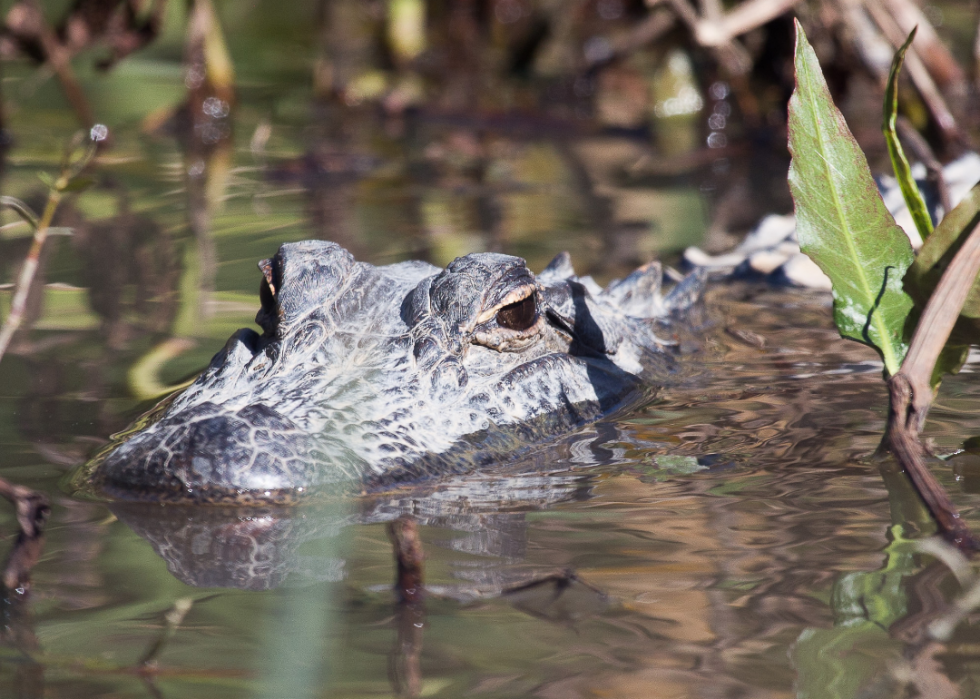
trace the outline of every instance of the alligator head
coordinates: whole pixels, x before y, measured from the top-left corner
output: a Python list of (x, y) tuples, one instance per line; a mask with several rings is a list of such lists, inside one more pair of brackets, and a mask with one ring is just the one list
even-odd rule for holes
[(614, 411), (671, 370), (668, 354), (654, 333), (654, 321), (687, 304), (700, 290), (700, 277), (689, 277), (664, 298), (660, 293), (661, 269), (655, 262), (602, 290), (589, 279), (576, 277), (566, 254), (560, 255), (536, 278), (518, 257), (487, 253), (459, 257), (443, 270), (419, 261), (379, 267), (359, 262), (334, 242), (310, 241), (283, 245), (273, 259), (262, 261), (261, 308), (256, 319), (263, 332), (239, 330), (191, 386), (163, 404), (75, 475), (74, 486), (120, 500), (231, 502), (289, 502), (310, 492), (382, 485), (410, 479), (472, 470)]

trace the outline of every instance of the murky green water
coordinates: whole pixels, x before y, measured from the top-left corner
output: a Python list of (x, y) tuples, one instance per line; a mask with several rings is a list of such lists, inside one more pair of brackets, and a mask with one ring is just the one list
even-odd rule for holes
[[(980, 678), (977, 634), (965, 624), (946, 645), (926, 642), (923, 628), (959, 590), (947, 569), (905, 547), (903, 540), (927, 530), (902, 479), (873, 457), (883, 425), (886, 397), (879, 364), (871, 350), (839, 340), (830, 325), (829, 295), (732, 284), (711, 289), (703, 345), (686, 356), (689, 371), (642, 411), (580, 431), (496, 471), (312, 508), (244, 512), (110, 507), (70, 499), (57, 488), (60, 476), (155, 402), (154, 397), (201, 368), (235, 328), (249, 326), (257, 308), (258, 261), (286, 241), (315, 237), (338, 240), (364, 260), (380, 263), (420, 257), (442, 265), (461, 253), (491, 249), (522, 255), (538, 270), (559, 250), (570, 249), (578, 268), (606, 279), (658, 253), (672, 254), (703, 237), (713, 173), (739, 162), (673, 176), (640, 177), (653, 152), (643, 138), (574, 133), (528, 119), (490, 121), (480, 114), (383, 120), (370, 106), (338, 114), (317, 106), (308, 87), (311, 36), (287, 34), (301, 21), (285, 6), (251, 15), (227, 10), (227, 28), (241, 86), (231, 142), (208, 156), (188, 155), (166, 128), (148, 131), (145, 118), (183, 99), (179, 28), (105, 78), (82, 72), (83, 83), (115, 139), (95, 165), (96, 186), (65, 204), (60, 222), (76, 234), (50, 240), (29, 332), (21, 335), (0, 364), (0, 476), (50, 493), (55, 507), (29, 599), (0, 608), (0, 695), (24, 697), (362, 697), (401, 694), (448, 697), (891, 697), (916, 689), (925, 696), (975, 696)], [(51, 170), (75, 125), (52, 81), (15, 65), (4, 76), (14, 146), (4, 164), (2, 190), (40, 205), (39, 170)], [(422, 610), (398, 610), (389, 589), (395, 571), (383, 523), (406, 511), (421, 522), (430, 597)], [(926, 431), (938, 452), (949, 453), (980, 431), (980, 387), (972, 366), (945, 384)], [(935, 469), (970, 522), (979, 526), (980, 461), (965, 454)], [(30, 242), (24, 228), (0, 230), (0, 272), (9, 283)], [(184, 597), (194, 604), (147, 671), (136, 669), (164, 630), (164, 613)], [(581, 581), (514, 589), (566, 569)], [(14, 514), (0, 507), (0, 532), (15, 532)]]

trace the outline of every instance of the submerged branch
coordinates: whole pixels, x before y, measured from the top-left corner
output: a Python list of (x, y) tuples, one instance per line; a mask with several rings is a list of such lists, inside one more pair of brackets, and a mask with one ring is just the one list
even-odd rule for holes
[(137, 667), (145, 669), (152, 665), (166, 645), (176, 632), (193, 605), (193, 598), (179, 598), (164, 616), (164, 625), (159, 635), (146, 651), (137, 663)]
[(2, 574), (2, 585), (6, 591), (23, 590), (29, 582), (30, 572), (39, 558), (43, 545), (43, 529), (50, 512), (50, 505), (46, 495), (23, 486), (15, 485), (0, 477), (0, 495), (15, 506), (19, 528), (19, 532), (13, 548), (9, 555)]
[(398, 696), (418, 697), (421, 693), (422, 685), (421, 657), (423, 636), (426, 616), (424, 579), (424, 554), (416, 520), (409, 515), (403, 515), (388, 524), (387, 531), (393, 545), (397, 568), (395, 590), (398, 600), (396, 612), (397, 637), (389, 659), (389, 678)]
[(388, 524), (388, 533), (393, 545), (397, 568), (395, 590), (400, 602), (406, 604), (420, 603), (424, 598), (424, 554), (416, 520), (406, 514)]

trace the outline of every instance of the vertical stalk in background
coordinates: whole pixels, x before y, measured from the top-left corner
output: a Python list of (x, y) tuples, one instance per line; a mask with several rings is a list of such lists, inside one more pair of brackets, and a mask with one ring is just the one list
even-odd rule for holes
[(38, 265), (42, 249), (46, 242), (49, 229), (54, 215), (61, 200), (61, 191), (51, 190), (45, 209), (35, 229), (32, 245), (18, 275), (10, 313), (0, 329), (0, 361), (4, 355), (14, 335), (20, 326), (24, 315), (29, 294)]
[[(86, 179), (78, 177), (94, 156), (97, 141), (85, 134), (76, 137), (64, 156), (59, 177), (49, 184), (49, 195), (44, 211), (39, 219), (32, 213), (27, 205), (11, 197), (0, 198), (0, 205), (14, 209), (34, 230), (33, 242), (17, 278), (10, 313), (0, 328), (0, 361), (4, 355), (12, 339), (22, 322), (26, 308), (28, 298), (38, 267), (40, 256), (48, 237), (53, 219), (64, 194), (84, 189), (89, 183)], [(100, 141), (106, 134), (95, 127), (91, 131), (92, 136), (98, 135)], [(84, 150), (78, 152), (83, 138), (87, 140)]]
[(410, 62), (416, 58), (426, 49), (426, 3), (422, 0), (388, 0), (388, 11), (387, 38), (389, 47), (398, 63), (402, 64)]
[(214, 290), (217, 258), (211, 227), (213, 213), (223, 198), (232, 159), (231, 145), (231, 116), (234, 103), (234, 70), (218, 17), (210, 0), (192, 0), (188, 5), (187, 33), (185, 47), (185, 83), (188, 89), (187, 99), (183, 109), (182, 138), (185, 154), (185, 169), (188, 205), (188, 225), (196, 241), (199, 270), (199, 295), (198, 318), (205, 318), (211, 315), (210, 293)]

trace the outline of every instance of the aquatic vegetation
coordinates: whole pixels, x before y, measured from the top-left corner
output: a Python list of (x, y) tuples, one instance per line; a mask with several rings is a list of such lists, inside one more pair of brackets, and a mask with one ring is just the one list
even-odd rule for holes
[[(885, 103), (884, 129), (892, 161), (908, 205), (929, 248), (929, 255), (911, 276), (918, 290), (919, 306), (903, 287), (914, 259), (911, 245), (881, 201), (865, 158), (831, 98), (818, 63), (802, 29), (797, 22), (796, 73), (797, 88), (790, 102), (790, 149), (794, 157), (788, 176), (796, 207), (800, 246), (832, 280), (836, 325), (842, 336), (873, 346), (882, 357), (890, 391), (891, 406), (884, 446), (896, 454), (943, 532), (961, 546), (974, 549), (978, 545), (940, 485), (924, 465), (925, 451), (918, 439), (942, 373), (958, 371), (966, 356), (966, 345), (950, 334), (980, 272), (980, 213), (975, 196), (968, 197), (942, 221), (934, 235), (922, 219), (924, 206), (894, 130), (897, 75), (914, 32), (894, 58)], [(939, 274), (923, 274), (923, 266)]]

